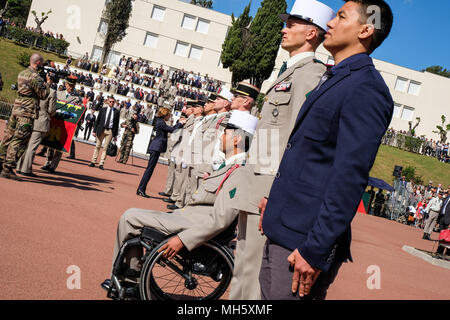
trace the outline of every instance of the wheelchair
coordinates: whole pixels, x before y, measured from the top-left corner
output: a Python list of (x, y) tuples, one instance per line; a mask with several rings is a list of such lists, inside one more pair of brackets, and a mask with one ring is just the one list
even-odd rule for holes
[[(233, 276), (234, 260), (233, 250), (236, 233), (237, 219), (228, 228), (217, 236), (191, 251), (184, 248), (172, 259), (163, 258), (163, 252), (157, 252), (168, 240), (177, 234), (166, 235), (152, 228), (144, 227), (141, 233), (138, 237), (129, 240), (123, 244), (114, 263), (110, 286), (106, 297), (116, 300), (219, 300), (227, 290)], [(125, 262), (126, 254), (131, 247), (141, 247), (144, 253), (141, 259), (142, 267), (141, 271), (130, 270)], [(133, 277), (139, 281), (128, 281)]]

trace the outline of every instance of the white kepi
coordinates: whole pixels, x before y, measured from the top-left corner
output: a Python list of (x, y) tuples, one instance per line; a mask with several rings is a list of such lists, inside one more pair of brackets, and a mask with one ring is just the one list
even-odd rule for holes
[(318, 1), (314, 0), (297, 0), (294, 4), (290, 13), (279, 14), (281, 19), (286, 22), (290, 17), (294, 17), (311, 23), (317, 26), (325, 31), (328, 31), (327, 23), (333, 19), (336, 15), (333, 9), (322, 3)]
[(229, 89), (223, 86), (221, 87), (220, 87), (217, 93), (217, 96), (221, 98), (229, 101), (231, 103), (234, 96)]
[(255, 133), (258, 120), (260, 120), (258, 118), (251, 115), (250, 113), (242, 111), (237, 110), (233, 110), (231, 114), (231, 116), (227, 124), (227, 127), (231, 128), (240, 129), (252, 135)]

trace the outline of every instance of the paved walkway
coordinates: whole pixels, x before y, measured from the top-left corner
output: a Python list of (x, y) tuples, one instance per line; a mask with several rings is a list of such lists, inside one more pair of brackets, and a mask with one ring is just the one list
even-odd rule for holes
[[(94, 147), (81, 143), (76, 143), (76, 161), (63, 158), (56, 173), (52, 175), (40, 170), (46, 159), (37, 156), (33, 168), (38, 178), (26, 178), (21, 182), (0, 179), (0, 254), (0, 299), (105, 299), (105, 293), (98, 285), (109, 275), (117, 222), (122, 213), (130, 207), (146, 208), (167, 211), (165, 203), (157, 199), (144, 199), (135, 195), (137, 185), (146, 165), (146, 160), (134, 159), (134, 166), (119, 164), (109, 157), (105, 164), (105, 171), (88, 167)], [(353, 239), (352, 249), (355, 262), (344, 265), (335, 283), (329, 291), (328, 299), (450, 299), (450, 270), (433, 265), (402, 250), (404, 245), (431, 251), (435, 250), (433, 242), (422, 240), (421, 230), (376, 217), (358, 214), (353, 223)], [(167, 167), (159, 163), (146, 192), (155, 197), (164, 187), (167, 175)], [(67, 289), (67, 281), (70, 276), (67, 272), (69, 266), (78, 266), (81, 271), (81, 289)], [(368, 290), (367, 281), (372, 274), (367, 273), (368, 267), (376, 265), (381, 272), (381, 289)], [(5, 121), (0, 121), (0, 139), (3, 135)]]

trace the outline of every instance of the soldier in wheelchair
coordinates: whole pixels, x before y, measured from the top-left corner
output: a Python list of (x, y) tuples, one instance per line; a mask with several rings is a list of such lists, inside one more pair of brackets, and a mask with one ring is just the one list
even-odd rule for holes
[(104, 281), (101, 286), (108, 292), (108, 297), (115, 299), (156, 299), (160, 300), (171, 299), (218, 299), (225, 293), (233, 274), (233, 254), (229, 245), (235, 234), (237, 218), (239, 211), (234, 208), (239, 201), (246, 201), (235, 194), (237, 186), (243, 184), (242, 177), (232, 173), (240, 166), (245, 165), (246, 154), (256, 127), (257, 118), (243, 112), (235, 111), (226, 125), (221, 140), (221, 148), (225, 155), (226, 160), (219, 169), (203, 180), (188, 205), (171, 213), (140, 209), (129, 209), (122, 216), (119, 221), (115, 246), (111, 278)]

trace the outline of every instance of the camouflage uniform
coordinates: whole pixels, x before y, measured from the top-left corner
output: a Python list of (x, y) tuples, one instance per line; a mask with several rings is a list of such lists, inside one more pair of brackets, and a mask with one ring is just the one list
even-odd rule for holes
[(134, 133), (131, 132), (131, 121), (132, 120), (128, 119), (126, 121), (121, 124), (121, 126), (123, 125), (127, 125), (127, 128), (125, 128), (122, 139), (121, 143), (120, 156), (119, 163), (121, 163), (126, 164), (128, 160), (129, 155), (133, 145), (133, 142), (135, 135), (139, 133), (139, 124), (140, 123), (136, 122), (136, 132)]
[(39, 118), (39, 101), (47, 98), (50, 92), (50, 85), (46, 84), (36, 71), (30, 67), (18, 74), (18, 96), (14, 103), (11, 115), (6, 126), (2, 143), (0, 145), (0, 164), (7, 168), (4, 172), (10, 172), (16, 167), (16, 163), (26, 150), (33, 129), (34, 119)]

